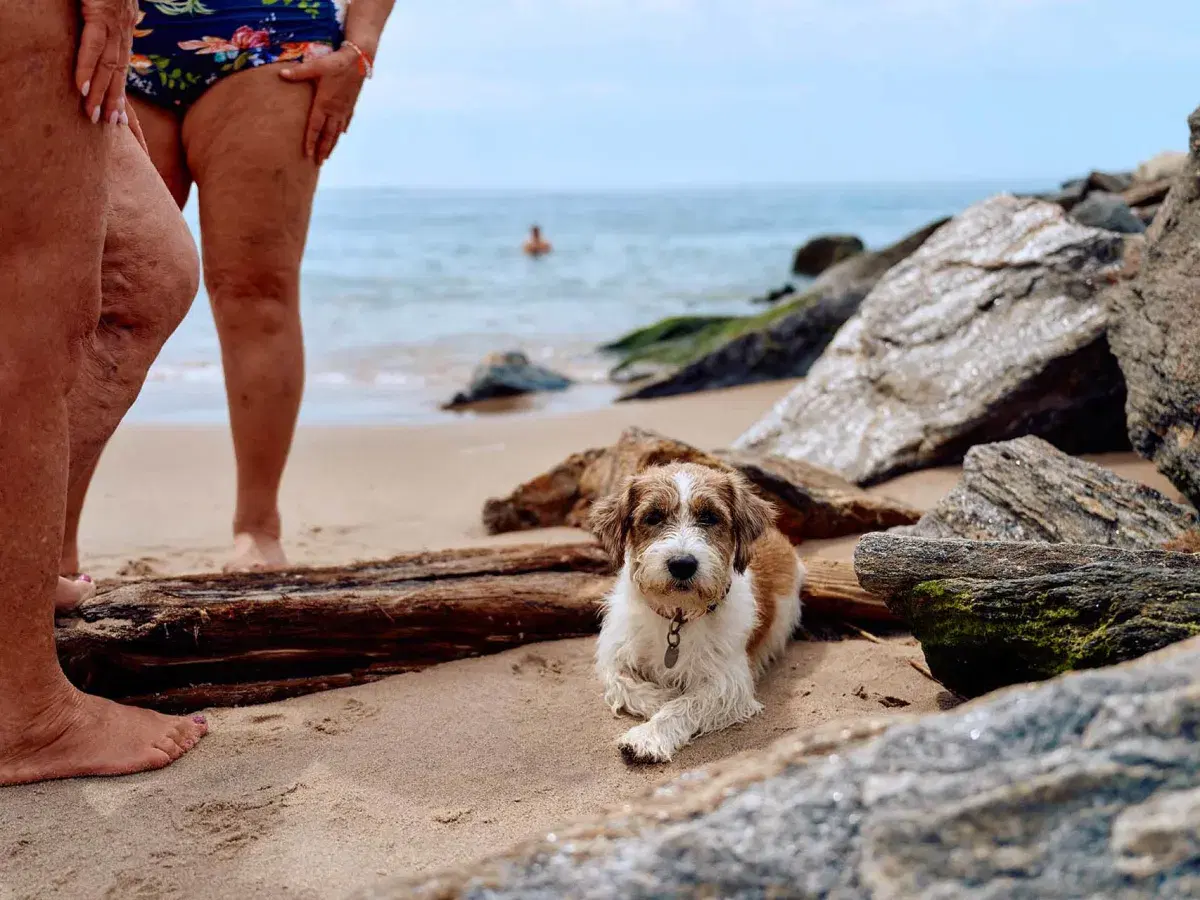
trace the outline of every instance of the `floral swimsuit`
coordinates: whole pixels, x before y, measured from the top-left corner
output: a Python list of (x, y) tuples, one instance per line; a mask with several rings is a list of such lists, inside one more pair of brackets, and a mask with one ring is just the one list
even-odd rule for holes
[(312, 59), (332, 52), (342, 41), (345, 10), (350, 0), (141, 0), (127, 81), (128, 89), (167, 108), (187, 109), (213, 82), (243, 69), (281, 61)]

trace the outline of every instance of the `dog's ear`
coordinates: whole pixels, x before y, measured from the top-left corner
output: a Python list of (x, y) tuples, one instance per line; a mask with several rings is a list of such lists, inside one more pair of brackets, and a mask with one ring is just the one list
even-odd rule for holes
[(750, 563), (753, 544), (775, 523), (776, 511), (772, 504), (758, 496), (747, 480), (740, 473), (732, 473), (730, 477), (731, 500), (730, 505), (734, 550), (733, 564), (736, 572), (740, 574), (745, 572)]
[(596, 502), (592, 508), (589, 522), (591, 530), (618, 568), (624, 563), (626, 541), (631, 527), (633, 510), (636, 503), (634, 482), (632, 478), (626, 478), (615, 492)]

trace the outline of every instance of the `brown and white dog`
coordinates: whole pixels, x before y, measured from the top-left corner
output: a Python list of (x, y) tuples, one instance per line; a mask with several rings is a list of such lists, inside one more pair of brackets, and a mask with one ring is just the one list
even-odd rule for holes
[(648, 720), (622, 735), (617, 745), (630, 762), (666, 762), (695, 736), (748, 720), (763, 708), (755, 696), (755, 681), (781, 652), (800, 620), (800, 591), (805, 571), (788, 539), (774, 527), (775, 508), (755, 494), (741, 474), (694, 464), (675, 464), (649, 469), (626, 480), (617, 493), (597, 503), (592, 514), (592, 528), (621, 569), (606, 604), (597, 653), (597, 669), (604, 686), (604, 699), (615, 713), (626, 712)]

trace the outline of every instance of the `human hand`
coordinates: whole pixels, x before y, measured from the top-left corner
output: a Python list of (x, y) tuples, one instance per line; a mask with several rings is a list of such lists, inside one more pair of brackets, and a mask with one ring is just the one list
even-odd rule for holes
[(320, 165), (328, 159), (341, 135), (347, 130), (366, 75), (359, 54), (352, 47), (344, 46), (339, 50), (294, 66), (289, 66), (280, 70), (280, 76), (290, 82), (315, 81), (315, 92), (303, 140), (304, 155)]
[(102, 119), (112, 125), (127, 121), (125, 110), (125, 77), (131, 49), (132, 35), (138, 12), (137, 0), (80, 0), (83, 24), (75, 72), (76, 85), (84, 99), (85, 114), (95, 123)]

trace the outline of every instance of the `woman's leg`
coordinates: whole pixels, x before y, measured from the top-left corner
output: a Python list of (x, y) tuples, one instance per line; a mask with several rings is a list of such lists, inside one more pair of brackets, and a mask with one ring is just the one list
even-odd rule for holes
[(278, 496), (300, 406), (305, 375), (299, 304), (299, 272), (318, 173), (317, 166), (302, 155), (302, 136), (313, 94), (310, 85), (284, 83), (273, 65), (222, 78), (191, 107), (184, 120), (183, 135), (189, 169), (199, 189), (204, 276), (220, 338), (237, 468), (237, 497), (234, 521), (235, 551), (228, 569), (243, 570), (284, 566)]
[(68, 466), (67, 397), (99, 308), (106, 188), (105, 126), (94, 126), (83, 117), (71, 77), (78, 34), (78, 7), (74, 0), (50, 0), (40, 3), (0, 3), (0, 30), (7, 42), (0, 60), (0, 105), (29, 114), (12, 115), (0, 137), (0, 332), (0, 522), (0, 784), (95, 774), (120, 774), (165, 766), (195, 744), (205, 731), (202, 723), (123, 706), (80, 693), (68, 683), (58, 663), (53, 632), (54, 575), (61, 552)]
[[(81, 370), (68, 399), (70, 426), (70, 465), (66, 524), (60, 573), (67, 575), (80, 571), (77, 540), (79, 520), (86, 493), (103, 448), (138, 395), (152, 362), (187, 312), (198, 288), (199, 264), (194, 243), (174, 201), (152, 163), (128, 129), (106, 129), (109, 147), (109, 198), (102, 266), (100, 318), (84, 347)], [(56, 601), (60, 610), (91, 585), (60, 580)]]

